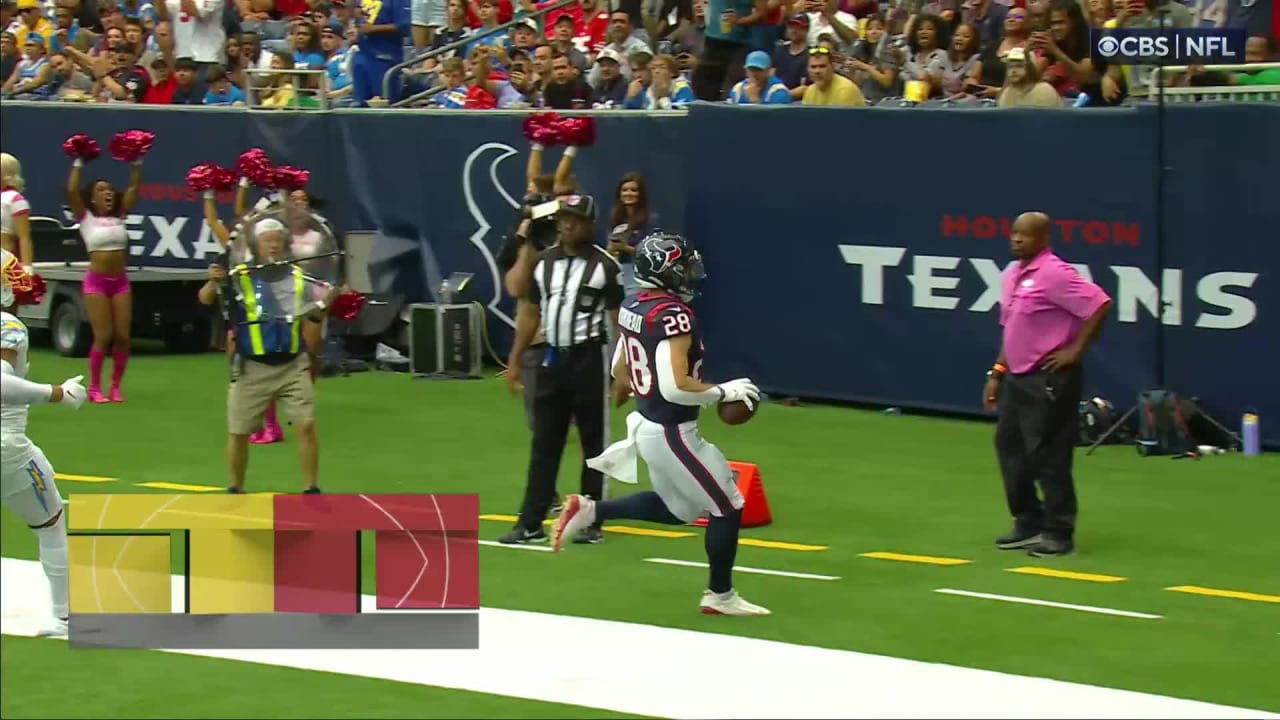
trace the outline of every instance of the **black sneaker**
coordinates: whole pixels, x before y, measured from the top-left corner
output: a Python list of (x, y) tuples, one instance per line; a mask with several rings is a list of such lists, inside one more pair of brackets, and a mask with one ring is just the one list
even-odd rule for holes
[(1062, 556), (1070, 554), (1074, 551), (1074, 544), (1072, 540), (1066, 540), (1058, 538), (1045, 537), (1041, 541), (1030, 548), (1029, 555), (1035, 557), (1047, 557)]
[(318, 486), (315, 486), (304, 489), (303, 494), (322, 494), (322, 492)]
[(230, 494), (243, 494), (246, 492), (242, 488), (228, 487), (226, 491)]
[(582, 530), (573, 538), (572, 542), (576, 544), (597, 544), (603, 541), (603, 534), (600, 527), (590, 526)]
[(999, 549), (1008, 550), (1019, 549), (1029, 547), (1037, 544), (1041, 542), (1042, 536), (1039, 530), (1032, 530), (1015, 526), (1013, 530), (1009, 533), (996, 539), (996, 545)]
[(549, 511), (550, 515), (554, 517), (559, 515), (563, 510), (563, 499), (557, 494), (554, 499)]
[(517, 525), (508, 533), (499, 538), (498, 542), (505, 544), (519, 544), (542, 543), (547, 542), (549, 539), (544, 529), (540, 527), (536, 530), (530, 531)]

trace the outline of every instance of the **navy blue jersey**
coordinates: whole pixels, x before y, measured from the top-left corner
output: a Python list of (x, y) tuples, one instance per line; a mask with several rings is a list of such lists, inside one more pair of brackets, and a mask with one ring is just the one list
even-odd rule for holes
[(619, 328), (631, 387), (635, 395), (638, 410), (647, 420), (664, 425), (676, 425), (698, 419), (699, 407), (672, 403), (664, 398), (659, 389), (656, 368), (657, 348), (662, 341), (680, 335), (690, 335), (692, 339), (688, 354), (688, 364), (691, 376), (700, 380), (703, 349), (700, 330), (692, 310), (675, 296), (663, 292), (643, 291), (627, 298), (619, 312)]

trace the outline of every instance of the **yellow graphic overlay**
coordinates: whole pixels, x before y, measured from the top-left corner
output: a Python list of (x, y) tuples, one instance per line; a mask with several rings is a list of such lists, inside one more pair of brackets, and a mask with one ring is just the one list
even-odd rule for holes
[(71, 535), (68, 539), (69, 560), (70, 608), (73, 613), (167, 613), (171, 611), (171, 537), (167, 535), (135, 536), (120, 535), (82, 536)]

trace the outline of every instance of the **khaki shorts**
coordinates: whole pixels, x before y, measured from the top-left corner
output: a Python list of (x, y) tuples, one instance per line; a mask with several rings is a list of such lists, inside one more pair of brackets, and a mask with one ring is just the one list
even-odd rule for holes
[(304, 425), (314, 420), (314, 387), (309, 375), (310, 359), (306, 353), (301, 353), (287, 364), (271, 365), (239, 358), (233, 360), (235, 367), (229, 389), (227, 408), (229, 433), (235, 435), (250, 435), (261, 427), (264, 414), (272, 400), (277, 400), (286, 417), (296, 425)]

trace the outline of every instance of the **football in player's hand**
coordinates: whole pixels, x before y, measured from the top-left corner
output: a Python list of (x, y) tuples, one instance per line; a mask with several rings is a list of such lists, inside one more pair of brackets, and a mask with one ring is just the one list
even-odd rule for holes
[(758, 404), (753, 408), (749, 408), (746, 402), (739, 401), (734, 402), (721, 402), (718, 406), (718, 414), (722, 422), (731, 425), (739, 425), (747, 422), (753, 417), (758, 409)]

